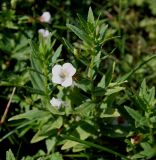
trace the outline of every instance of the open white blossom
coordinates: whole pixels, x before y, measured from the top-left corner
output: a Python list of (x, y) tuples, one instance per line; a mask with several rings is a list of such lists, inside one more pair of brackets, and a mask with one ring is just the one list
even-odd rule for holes
[(39, 29), (38, 32), (40, 34), (45, 38), (49, 36), (50, 34), (50, 32), (46, 29)]
[(47, 12), (43, 12), (43, 13), (40, 17), (40, 19), (39, 17), (40, 22), (45, 23), (50, 23), (51, 21), (51, 16), (50, 12), (46, 11)]
[(58, 99), (57, 99), (53, 97), (50, 101), (51, 105), (58, 108), (59, 109), (60, 109), (62, 104), (62, 100)]
[(61, 66), (62, 65), (55, 65), (52, 69), (52, 82), (58, 84), (60, 84), (65, 87), (71, 86), (73, 82), (72, 76), (76, 73), (76, 70), (71, 63), (66, 63)]

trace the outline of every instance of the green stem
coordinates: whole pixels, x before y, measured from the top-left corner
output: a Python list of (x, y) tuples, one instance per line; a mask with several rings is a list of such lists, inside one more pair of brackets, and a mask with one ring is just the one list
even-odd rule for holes
[(118, 34), (121, 35), (121, 13), (122, 9), (121, 0), (119, 0), (119, 7), (118, 20), (119, 23)]
[(75, 158), (73, 157), (78, 158), (84, 158), (89, 159), (89, 156), (85, 154), (65, 154), (67, 155), (63, 155), (63, 157), (68, 157)]
[(148, 121), (149, 130), (150, 138), (149, 136), (151, 143), (154, 143), (153, 130), (153, 124), (151, 122), (150, 118), (152, 113), (150, 109), (150, 107), (148, 107), (148, 114), (147, 112), (146, 117)]
[(94, 101), (96, 99), (94, 95), (93, 96), (94, 90), (94, 79), (93, 81), (94, 72), (93, 74), (94, 60), (95, 56), (93, 55), (92, 54), (91, 61), (89, 66), (89, 70), (88, 73), (89, 71), (88, 76), (91, 82), (91, 99)]
[[(44, 66), (44, 74), (46, 75), (45, 78), (45, 83), (44, 81), (45, 85), (44, 83), (45, 87), (46, 93), (49, 93), (48, 86), (48, 77), (47, 79), (48, 75), (48, 71), (47, 66)], [(46, 64), (48, 64), (47, 62)]]
[(101, 150), (115, 155), (119, 157), (124, 158), (126, 160), (130, 160), (130, 159), (126, 157), (126, 156), (119, 153), (110, 149), (97, 144), (82, 140), (81, 140), (78, 138), (64, 135), (60, 135), (62, 136), (62, 138), (74, 141), (84, 144), (90, 147), (93, 147)]
[(154, 143), (153, 130), (150, 126), (149, 130), (150, 134), (150, 140), (153, 144)]
[(122, 77), (120, 77), (122, 78), (117, 81), (120, 82), (127, 80), (129, 78), (138, 70), (144, 65), (153, 59), (156, 58), (156, 55), (150, 57), (149, 58), (145, 58), (141, 63), (137, 64), (135, 68), (131, 71)]

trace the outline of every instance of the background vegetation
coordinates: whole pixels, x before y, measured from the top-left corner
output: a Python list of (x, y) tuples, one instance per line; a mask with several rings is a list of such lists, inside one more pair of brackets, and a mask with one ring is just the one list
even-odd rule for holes
[[(0, 125), (0, 158), (9, 160), (20, 159), (24, 160), (45, 159), (49, 160), (76, 159), (91, 159), (95, 160), (114, 159), (151, 159), (156, 157), (156, 144), (155, 140), (156, 128), (155, 106), (156, 66), (156, 47), (155, 43), (156, 39), (156, 2), (152, 0), (83, 0), (79, 1), (75, 0), (48, 0), (44, 1), (34, 0), (1, 0), (0, 3), (0, 70), (0, 107), (1, 122)], [(53, 84), (51, 80), (51, 68), (57, 64), (63, 64), (67, 62), (71, 63), (76, 69), (76, 73), (74, 76), (75, 87), (65, 88), (61, 86)], [(59, 110), (49, 104), (52, 97), (60, 98), (67, 104)], [(39, 18), (44, 11), (49, 11), (51, 15), (51, 23), (42, 23)], [(47, 28), (52, 34), (47, 38), (42, 37), (37, 31), (42, 28)]]

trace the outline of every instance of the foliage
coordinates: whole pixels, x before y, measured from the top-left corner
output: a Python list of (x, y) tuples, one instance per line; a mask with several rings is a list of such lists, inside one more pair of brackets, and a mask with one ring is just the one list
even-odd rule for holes
[[(73, 10), (70, 8), (75, 1), (68, 0), (62, 3), (58, 1), (46, 1), (44, 8), (40, 1), (37, 5), (34, 1), (24, 2), (23, 7), (27, 8), (34, 4), (33, 15), (28, 11), (23, 15), (17, 15), (22, 14), (18, 7), (22, 2), (20, 1), (2, 2), (1, 6), (2, 10), (0, 16), (1, 25), (0, 30), (3, 31), (0, 35), (1, 40), (0, 45), (1, 54), (5, 57), (0, 62), (2, 70), (0, 72), (1, 77), (0, 86), (4, 91), (1, 96), (4, 103), (8, 99), (16, 106), (14, 111), (10, 109), (10, 104), (8, 101), (6, 114), (0, 113), (3, 117), (0, 128), (3, 133), (0, 139), (1, 143), (8, 141), (18, 147), (18, 151), (12, 147), (6, 153), (6, 160), (20, 159), (25, 160), (43, 159), (48, 160), (79, 159), (151, 159), (156, 157), (155, 128), (156, 119), (155, 114), (156, 101), (155, 96), (155, 72), (156, 56), (153, 47), (156, 35), (153, 29), (155, 22), (151, 20), (155, 14), (154, 1), (117, 1), (106, 2), (104, 16), (98, 1), (82, 1), (85, 11), (85, 5), (91, 5), (96, 6), (94, 15), (91, 6), (86, 17), (82, 14), (78, 14), (76, 21), (71, 16)], [(50, 11), (53, 16), (51, 23), (42, 23), (39, 16), (43, 13), (36, 10), (41, 8), (43, 12), (50, 9), (51, 5), (57, 12)], [(38, 144), (35, 153), (20, 153), (21, 147), (25, 142), (31, 146)], [(70, 63), (76, 69), (76, 73), (70, 75), (71, 67), (63, 70), (59, 68), (66, 63)], [(140, 12), (144, 9), (146, 4), (151, 16), (142, 17), (135, 7), (140, 8)], [(58, 68), (57, 76), (58, 82), (53, 81), (53, 70), (54, 66)], [(59, 82), (65, 80), (70, 81), (72, 77), (72, 85), (65, 87)], [(48, 35), (43, 32), (35, 33), (41, 28), (49, 30)], [(16, 87), (16, 92), (9, 96), (12, 87)], [(7, 117), (9, 122), (6, 122), (7, 111), (13, 113)], [(61, 6), (69, 9), (69, 12), (59, 8)], [(100, 9), (101, 15), (100, 17), (96, 9)], [(53, 97), (56, 101), (55, 104), (51, 101)], [(130, 25), (130, 20), (134, 25)], [(136, 34), (139, 29), (140, 33)]]

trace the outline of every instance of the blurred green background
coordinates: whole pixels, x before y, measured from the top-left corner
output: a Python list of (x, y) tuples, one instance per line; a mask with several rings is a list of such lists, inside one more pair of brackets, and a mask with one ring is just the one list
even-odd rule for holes
[[(14, 85), (17, 87), (16, 92), (13, 98), (11, 106), (7, 115), (7, 119), (16, 114), (30, 109), (33, 105), (33, 97), (29, 97), (30, 91), (28, 88), (23, 87), (23, 85), (30, 86), (28, 71), (30, 65), (29, 58), (31, 50), (29, 43), (31, 38), (35, 43), (38, 39), (38, 30), (41, 28), (46, 28), (51, 32), (55, 31), (56, 42), (53, 48), (57, 48), (62, 41), (63, 36), (71, 42), (76, 41), (77, 37), (72, 34), (67, 30), (66, 25), (68, 22), (75, 24), (77, 17), (77, 12), (85, 18), (88, 12), (88, 8), (91, 6), (96, 18), (99, 16), (109, 27), (108, 34), (110, 34), (118, 37), (111, 40), (103, 46), (105, 50), (110, 51), (114, 48), (116, 48), (114, 53), (116, 61), (119, 63), (115, 73), (123, 75), (131, 70), (138, 63), (142, 60), (144, 56), (150, 56), (155, 54), (156, 50), (156, 0), (77, 0), (1, 0), (0, 3), (0, 92), (0, 118), (3, 115)], [(20, 149), (19, 157), (29, 154), (30, 155), (34, 155), (40, 148), (45, 149), (45, 145), (41, 142), (38, 144), (29, 144), (31, 136), (31, 130), (25, 137), (20, 138), (15, 134), (6, 139), (0, 143), (0, 158), (3, 160), (5, 156), (5, 152), (11, 147), (16, 154)], [(131, 77), (129, 87), (133, 90), (137, 89), (140, 83), (145, 77), (149, 86), (156, 86), (156, 60), (154, 59), (138, 70), (136, 74)], [(4, 136), (14, 128), (14, 124), (10, 123), (6, 121), (0, 125), (0, 137)], [(44, 24), (39, 21), (39, 18), (45, 10), (51, 12), (52, 20), (51, 24)], [(65, 47), (62, 52), (67, 53)], [(29, 148), (29, 150), (25, 150), (24, 148)]]

